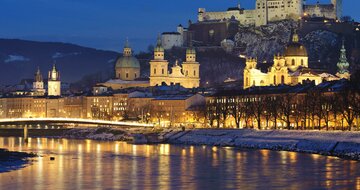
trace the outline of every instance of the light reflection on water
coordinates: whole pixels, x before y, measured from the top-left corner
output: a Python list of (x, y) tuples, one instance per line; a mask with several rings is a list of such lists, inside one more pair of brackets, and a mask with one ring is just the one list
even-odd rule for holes
[[(29, 139), (29, 144), (24, 144), (22, 138), (0, 138), (0, 147), (18, 151), (38, 152), (43, 155), (32, 164), (20, 170), (0, 174), (0, 189), (146, 189), (257, 189), (331, 189), (335, 188), (350, 189), (360, 189), (360, 166), (358, 162), (342, 160), (337, 158), (287, 152), (277, 152), (265, 150), (256, 151), (252, 150), (239, 150), (232, 148), (226, 148), (199, 146), (176, 146), (164, 144), (158, 145), (131, 145), (121, 142), (103, 142), (87, 140), (50, 139), (38, 138)], [(56, 161), (50, 161), (49, 156), (54, 156)]]

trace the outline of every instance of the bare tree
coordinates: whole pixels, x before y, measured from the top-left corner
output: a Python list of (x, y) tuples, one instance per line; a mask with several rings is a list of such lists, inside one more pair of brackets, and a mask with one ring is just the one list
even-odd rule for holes
[(290, 130), (291, 128), (291, 120), (290, 120), (292, 112), (292, 100), (294, 96), (291, 94), (287, 93), (284, 95), (283, 96), (280, 108), (281, 108), (282, 120), (287, 123), (286, 124), (287, 129)]
[(261, 119), (264, 109), (265, 111), (265, 106), (263, 100), (261, 96), (255, 96), (252, 102), (251, 103), (252, 113), (257, 122), (257, 126), (260, 131), (261, 128)]
[(244, 117), (246, 110), (244, 105), (242, 101), (241, 103), (241, 98), (232, 97), (232, 99), (235, 101), (231, 104), (230, 109), (230, 115), (234, 118), (236, 126), (236, 128), (240, 128), (241, 119)]

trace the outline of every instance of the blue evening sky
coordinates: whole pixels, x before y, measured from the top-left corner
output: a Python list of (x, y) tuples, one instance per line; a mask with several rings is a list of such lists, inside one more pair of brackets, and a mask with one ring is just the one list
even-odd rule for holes
[[(189, 19), (195, 21), (198, 7), (203, 7), (210, 11), (221, 11), (240, 2), (242, 7), (249, 9), (254, 8), (255, 0), (0, 0), (0, 38), (15, 38), (44, 41), (51, 41), (68, 42), (101, 49), (121, 51), (124, 42), (127, 36), (136, 51), (146, 49), (150, 43), (155, 43), (157, 34), (166, 31), (174, 31), (179, 23), (186, 26)], [(360, 11), (357, 10), (360, 5), (360, 0), (344, 0), (344, 15), (351, 15), (355, 20), (360, 20)], [(316, 0), (308, 0), (308, 3), (316, 2)], [(330, 0), (323, 0), (320, 2), (330, 2)]]

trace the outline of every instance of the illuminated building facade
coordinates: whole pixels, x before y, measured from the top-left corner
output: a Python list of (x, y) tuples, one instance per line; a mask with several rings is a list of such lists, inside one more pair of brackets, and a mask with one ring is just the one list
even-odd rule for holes
[(169, 62), (165, 58), (165, 53), (160, 37), (154, 50), (154, 59), (150, 61), (150, 86), (162, 85), (164, 82), (168, 85), (175, 84), (179, 84), (186, 88), (196, 88), (200, 86), (200, 64), (196, 60), (196, 53), (195, 49), (191, 46), (187, 49), (186, 54), (186, 61), (179, 65), (177, 60), (174, 65), (171, 69), (171, 72), (168, 71), (168, 66)]
[(269, 68), (267, 73), (263, 73), (260, 69), (257, 69), (257, 59), (248, 58), (246, 61), (246, 66), (243, 73), (243, 79), (244, 81), (243, 86), (245, 89), (254, 86), (269, 86), (271, 85), (276, 86), (281, 84), (294, 85), (301, 84), (307, 82), (314, 81), (316, 85), (317, 85), (325, 81), (339, 80), (340, 78), (335, 76), (328, 73), (320, 73), (316, 72), (308, 67), (308, 53), (304, 45), (299, 42), (299, 36), (295, 33), (292, 38), (291, 43), (287, 46), (285, 50), (284, 55), (274, 55), (274, 64)]

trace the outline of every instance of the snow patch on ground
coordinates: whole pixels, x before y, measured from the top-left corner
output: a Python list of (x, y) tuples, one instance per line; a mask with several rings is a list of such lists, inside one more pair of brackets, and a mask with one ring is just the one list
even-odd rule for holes
[(81, 53), (80, 52), (66, 53), (56, 52), (52, 57), (53, 59), (57, 59), (65, 57), (72, 56), (80, 55)]
[(8, 55), (8, 56), (7, 60), (6, 58), (4, 62), (6, 63), (17, 62), (26, 62), (30, 60), (30, 59), (25, 57), (21, 55)]

